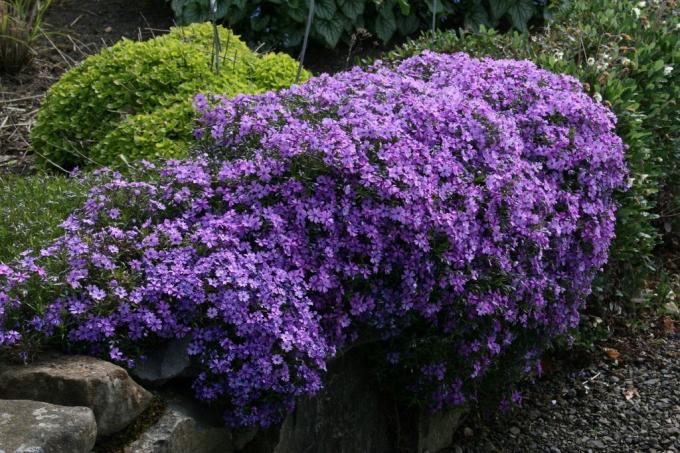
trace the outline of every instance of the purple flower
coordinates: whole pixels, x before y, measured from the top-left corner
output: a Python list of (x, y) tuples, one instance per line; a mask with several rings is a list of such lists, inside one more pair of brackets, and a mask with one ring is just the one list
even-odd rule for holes
[[(213, 100), (201, 95), (195, 101), (201, 117), (197, 135), (211, 154), (151, 166), (126, 176), (102, 169), (85, 205), (66, 220), (65, 236), (50, 246), (50, 255), (23, 258), (11, 267), (0, 265), (0, 346), (21, 344), (22, 338), (47, 338), (65, 332), (69, 345), (86, 348), (124, 364), (139, 359), (140, 348), (172, 339), (190, 338), (188, 350), (202, 370), (193, 385), (197, 398), (223, 406), (228, 424), (269, 424), (281, 419), (298, 397), (319, 391), (328, 361), (340, 350), (367, 339), (381, 338), (388, 370), (434, 409), (476, 400), (477, 382), (509, 358), (524, 355), (525, 373), (536, 372), (542, 348), (552, 339), (575, 326), (594, 277), (605, 262), (614, 231), (615, 191), (626, 187), (622, 142), (614, 133), (614, 116), (602, 105), (591, 101), (575, 79), (542, 71), (529, 62), (476, 60), (464, 54), (442, 55), (427, 52), (391, 68), (382, 65), (316, 78), (288, 90)], [(43, 313), (31, 313), (31, 289), (35, 279), (55, 295)], [(27, 312), (32, 322), (15, 322)]]

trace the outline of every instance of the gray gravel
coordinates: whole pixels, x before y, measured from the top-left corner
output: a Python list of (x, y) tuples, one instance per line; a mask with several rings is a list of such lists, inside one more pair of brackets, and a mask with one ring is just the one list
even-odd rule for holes
[(680, 452), (680, 335), (675, 333), (659, 337), (649, 334), (644, 338), (613, 341), (611, 346), (622, 353), (615, 361), (603, 352), (586, 368), (571, 368), (554, 372), (525, 389), (523, 406), (486, 421), (478, 416), (471, 416), (459, 431), (460, 441), (451, 452), (549, 452), (553, 453), (580, 452)]

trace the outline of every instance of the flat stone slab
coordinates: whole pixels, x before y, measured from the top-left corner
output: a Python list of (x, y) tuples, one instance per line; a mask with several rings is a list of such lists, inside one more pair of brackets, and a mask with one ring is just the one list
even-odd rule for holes
[(230, 429), (225, 427), (222, 419), (189, 398), (176, 395), (166, 396), (167, 409), (159, 421), (145, 432), (134, 442), (125, 448), (125, 453), (233, 453), (233, 448), (232, 434)]
[(94, 413), (97, 423), (98, 434), (102, 436), (109, 435), (124, 428), (149, 406), (152, 396), (149, 392), (132, 380), (124, 369), (108, 362), (87, 356), (49, 355), (41, 358), (27, 365), (0, 365), (0, 398), (42, 401), (65, 406), (80, 406), (89, 407)]
[(97, 428), (95, 418), (92, 410), (86, 407), (70, 407), (55, 405), (43, 402), (23, 400), (0, 400), (0, 453), (81, 453), (90, 452), (94, 446), (97, 434)]

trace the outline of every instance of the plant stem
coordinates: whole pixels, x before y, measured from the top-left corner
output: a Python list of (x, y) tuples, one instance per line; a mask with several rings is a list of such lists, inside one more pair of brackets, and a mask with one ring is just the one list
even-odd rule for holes
[(315, 6), (315, 0), (310, 0), (310, 5), (304, 37), (303, 44), (299, 58), (299, 63), (297, 72), (295, 80), (295, 84), (299, 83), (300, 78), (304, 61), (304, 59), (307, 47), (308, 39), (311, 28), (311, 24), (313, 19)]

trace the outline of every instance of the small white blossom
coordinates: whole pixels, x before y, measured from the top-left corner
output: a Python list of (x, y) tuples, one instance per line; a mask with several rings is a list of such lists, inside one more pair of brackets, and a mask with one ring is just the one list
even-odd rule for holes
[(673, 65), (668, 65), (664, 66), (664, 75), (668, 76), (669, 75), (673, 72), (674, 68)]
[(587, 64), (591, 66), (595, 64), (595, 59), (593, 57), (589, 57), (587, 60)]
[(641, 1), (637, 3), (637, 7), (641, 9), (646, 7), (646, 3), (645, 1)]
[(638, 18), (639, 18), (641, 13), (640, 9), (636, 7), (632, 9), (634, 10), (633, 11), (637, 19)]
[(557, 60), (562, 60), (564, 56), (564, 52), (560, 50), (559, 50), (555, 52), (555, 55), (554, 55)]
[(629, 66), (631, 64), (631, 60), (629, 58), (625, 57), (623, 57), (621, 61), (621, 63), (625, 66)]
[(599, 93), (595, 93), (593, 96), (594, 100), (599, 103), (601, 103), (603, 99), (601, 94)]

